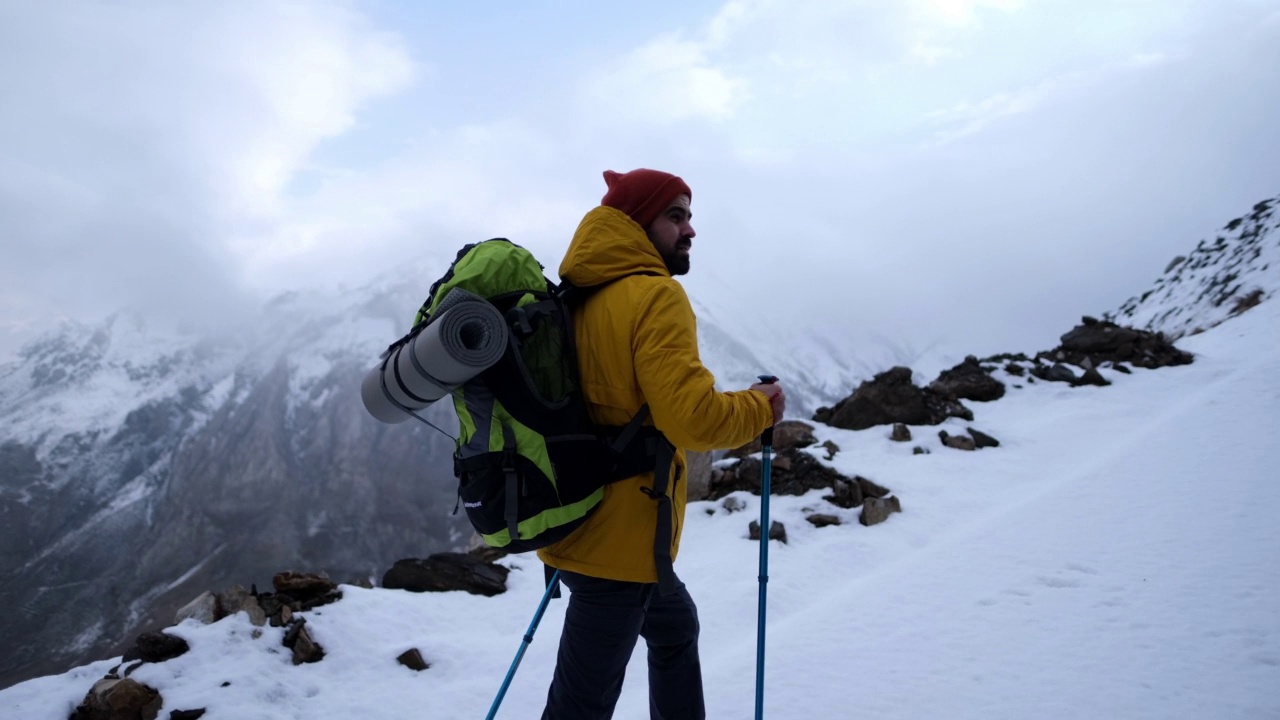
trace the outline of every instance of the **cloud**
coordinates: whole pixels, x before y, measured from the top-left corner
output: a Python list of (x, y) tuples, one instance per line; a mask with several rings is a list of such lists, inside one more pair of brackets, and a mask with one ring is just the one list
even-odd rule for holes
[(686, 40), (674, 35), (662, 35), (602, 68), (586, 81), (585, 102), (602, 114), (636, 118), (650, 123), (669, 124), (693, 118), (716, 121), (732, 117), (745, 98), (748, 89), (746, 82), (708, 61), (708, 46), (704, 43)]
[[(815, 322), (853, 342), (933, 346), (942, 336), (974, 341), (967, 351), (1025, 349), (1028, 335), (1061, 333), (1080, 311), (1101, 312), (1139, 290), (1178, 251), (1275, 188), (1277, 98), (1257, 89), (1278, 86), (1275, 25), (1259, 22), (1265, 13), (1238, 2), (1112, 3), (1016, 2), (783, 2), (731, 0), (712, 13), (635, 29), (569, 33), (551, 52), (539, 32), (484, 38), (512, 51), (472, 63), (459, 51), (482, 42), (435, 14), (414, 22), (359, 12), (341, 3), (180, 7), (139, 14), (121, 6), (84, 6), (71, 14), (52, 4), (0, 8), (0, 90), (17, 101), (0, 106), (0, 215), (16, 234), (4, 236), (0, 325), (39, 325), (30, 318), (113, 309), (125, 301), (220, 314), (226, 297), (318, 284), (358, 283), (425, 253), (447, 258), (464, 243), (502, 234), (524, 243), (553, 265), (581, 216), (603, 193), (601, 170), (651, 166), (679, 172), (694, 186), (698, 231), (690, 290), (733, 308), (778, 307), (791, 327)], [(453, 46), (431, 44), (446, 29)], [(547, 60), (532, 73), (528, 58)]]
[(97, 317), (127, 304), (189, 320), (230, 313), (241, 290), (239, 247), (227, 241), (245, 227), (274, 221), (284, 189), (319, 144), (351, 128), (361, 107), (408, 84), (414, 70), (403, 44), (342, 3), (233, 2), (213, 5), (98, 3), (5, 4), (0, 11), (0, 95), (0, 215), (6, 222), (0, 282), (17, 301), (6, 302), (4, 329), (30, 328), (34, 317)]

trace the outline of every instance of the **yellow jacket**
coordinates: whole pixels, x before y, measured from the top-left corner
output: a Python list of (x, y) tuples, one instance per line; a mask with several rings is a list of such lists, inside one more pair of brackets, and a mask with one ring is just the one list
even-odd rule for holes
[[(687, 496), (685, 449), (699, 451), (740, 446), (763, 432), (772, 422), (771, 404), (763, 394), (751, 391), (717, 392), (713, 375), (702, 365), (698, 352), (695, 315), (683, 287), (673, 278), (642, 228), (623, 212), (602, 205), (587, 213), (576, 232), (558, 272), (562, 278), (582, 288), (607, 284), (575, 311), (574, 324), (583, 391), (592, 420), (605, 425), (625, 425), (646, 402), (651, 408), (651, 421), (677, 449), (669, 491), (673, 515), (672, 559), (677, 556)], [(596, 577), (635, 582), (658, 582), (652, 546), (657, 524), (656, 501), (641, 491), (653, 485), (652, 471), (607, 485), (599, 508), (580, 528), (566, 538), (537, 551), (541, 560), (552, 567)]]

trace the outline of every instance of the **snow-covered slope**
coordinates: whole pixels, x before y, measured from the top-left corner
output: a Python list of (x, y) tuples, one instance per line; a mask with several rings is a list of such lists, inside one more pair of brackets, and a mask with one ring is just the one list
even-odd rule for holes
[[(916, 440), (933, 451), (924, 456), (888, 439), (885, 427), (853, 432), (819, 426), (818, 435), (842, 447), (830, 465), (887, 484), (902, 500), (903, 512), (869, 529), (818, 496), (774, 497), (771, 515), (787, 526), (789, 542), (771, 547), (765, 716), (780, 718), (1259, 718), (1280, 716), (1280, 572), (1280, 488), (1273, 469), (1280, 465), (1274, 414), (1280, 403), (1280, 356), (1274, 351), (1280, 304), (1267, 303), (1181, 343), (1198, 357), (1193, 365), (1125, 374), (1104, 368), (1110, 388), (1028, 383), (977, 409), (975, 426), (1000, 438), (1002, 447), (967, 453), (947, 449), (925, 432)], [(542, 595), (542, 571), (531, 558), (516, 557), (507, 593), (493, 598), (344, 587), (346, 599), (307, 614), (308, 628), (329, 654), (320, 663), (293, 667), (276, 628), (257, 635), (242, 615), (206, 627), (189, 622), (170, 630), (193, 645), (180, 659), (140, 667), (131, 677), (159, 689), (170, 710), (207, 708), (206, 718), (483, 717)], [(759, 513), (758, 498), (744, 494), (747, 511), (729, 514), (720, 503), (691, 504), (678, 570), (699, 604), (709, 717), (748, 718), (753, 712), (758, 545), (746, 539), (747, 523)], [(0, 716), (61, 720), (115, 660), (0, 690)], [(499, 718), (537, 717), (550, 679), (565, 602), (553, 601), (504, 702)], [(634, 655), (615, 718), (648, 718), (643, 650)], [(418, 647), (432, 667), (418, 674), (396, 664), (395, 657), (409, 647)], [(818, 529), (803, 520), (809, 510), (837, 514), (845, 524)]]
[(1190, 255), (1175, 257), (1150, 290), (1125, 302), (1120, 309), (1109, 318), (1120, 324), (1161, 332), (1174, 339), (1206, 330), (1273, 297), (1280, 285), (1280, 196), (1257, 203), (1246, 215), (1233, 219), (1211, 238), (1202, 239)]

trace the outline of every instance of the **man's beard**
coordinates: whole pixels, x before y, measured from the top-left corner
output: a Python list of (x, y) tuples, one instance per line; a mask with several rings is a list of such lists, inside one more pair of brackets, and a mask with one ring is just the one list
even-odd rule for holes
[(691, 262), (690, 256), (688, 252), (691, 247), (691, 243), (682, 238), (670, 252), (662, 254), (664, 262), (672, 276), (679, 276), (689, 273)]

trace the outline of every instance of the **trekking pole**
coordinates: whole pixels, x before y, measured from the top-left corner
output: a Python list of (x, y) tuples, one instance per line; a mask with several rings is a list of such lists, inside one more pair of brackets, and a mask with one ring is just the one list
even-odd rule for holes
[[(756, 686), (755, 720), (763, 720), (763, 707), (766, 618), (766, 607), (768, 572), (768, 553), (770, 524), (769, 511), (771, 488), (772, 443), (774, 426), (770, 425), (761, 435), (762, 449), (762, 469), (761, 492), (759, 583)], [(769, 375), (760, 375), (759, 380), (763, 383), (775, 383), (779, 378)]]
[(535, 632), (548, 605), (558, 581), (559, 570), (556, 570), (551, 577), (538, 608), (524, 637), (515, 657), (487, 715), (485, 720), (493, 720), (521, 662), (525, 652), (531, 643)]

